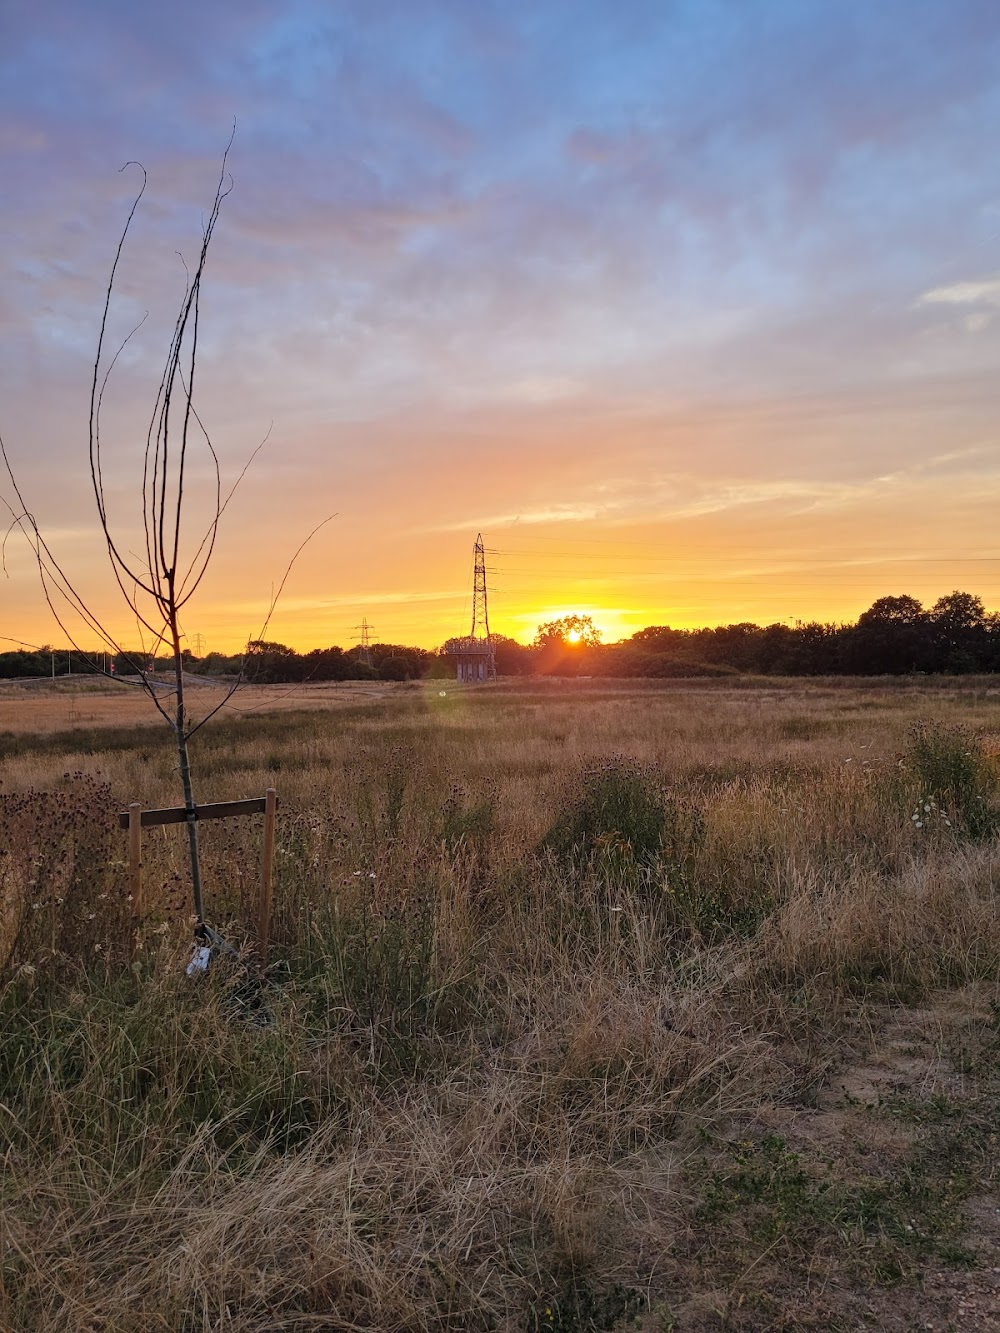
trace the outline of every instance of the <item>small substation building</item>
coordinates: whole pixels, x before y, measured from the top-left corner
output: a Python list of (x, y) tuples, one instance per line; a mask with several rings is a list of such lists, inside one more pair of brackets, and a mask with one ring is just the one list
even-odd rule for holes
[(466, 637), (449, 640), (446, 646), (446, 653), (454, 660), (456, 667), (456, 680), (460, 683), (483, 683), (496, 680), (496, 668), (494, 647), (490, 638), (478, 638)]

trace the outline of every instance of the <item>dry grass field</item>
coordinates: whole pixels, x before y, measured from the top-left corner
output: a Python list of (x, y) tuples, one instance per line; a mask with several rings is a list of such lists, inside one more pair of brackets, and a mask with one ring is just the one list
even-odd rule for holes
[[(37, 734), (105, 726), (160, 726), (163, 722), (143, 690), (128, 682), (110, 686), (105, 680), (82, 676), (58, 679), (51, 684), (46, 678), (16, 683), (0, 682), (0, 732)], [(207, 678), (188, 679), (187, 688), (196, 713), (204, 714), (217, 705), (222, 705), (222, 716), (235, 717), (256, 713), (306, 709), (314, 711), (389, 697), (397, 685), (348, 681), (306, 685), (244, 686), (227, 701), (228, 688)], [(170, 698), (169, 682), (162, 682), (163, 697)]]
[[(970, 678), (952, 681), (541, 682), (460, 689), (451, 684), (246, 690), (193, 741), (197, 799), (212, 802), (280, 791), (272, 956), (265, 975), (254, 965), (252, 929), (261, 841), (256, 817), (201, 825), (210, 918), (243, 953), (189, 980), (190, 923), (180, 827), (146, 831), (146, 914), (133, 940), (119, 809), (180, 803), (169, 733), (138, 694), (96, 687), (10, 686), (0, 689), (0, 1327), (13, 1330), (225, 1331), (608, 1330), (1000, 1329), (1000, 1201), (995, 1173), (1000, 1122), (1000, 682)], [(216, 696), (194, 689), (196, 712)]]

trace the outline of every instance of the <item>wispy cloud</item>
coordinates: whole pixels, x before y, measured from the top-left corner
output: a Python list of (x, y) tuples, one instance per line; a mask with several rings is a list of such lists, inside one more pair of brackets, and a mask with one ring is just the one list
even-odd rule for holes
[(934, 288), (922, 294), (918, 301), (920, 305), (934, 304), (957, 305), (982, 305), (1000, 307), (1000, 275), (980, 279), (963, 281), (944, 286)]
[[(467, 597), (467, 590), (456, 587), (448, 590), (415, 591), (403, 589), (387, 591), (369, 591), (358, 589), (333, 596), (301, 597), (282, 597), (277, 606), (280, 615), (285, 616), (302, 613), (320, 613), (331, 609), (348, 608), (360, 605), (401, 605), (413, 603), (453, 602)], [(227, 605), (227, 611), (243, 613), (260, 613), (261, 602), (244, 601)]]
[(515, 528), (519, 526), (529, 526), (582, 522), (597, 519), (603, 510), (595, 506), (554, 505), (550, 507), (507, 513), (493, 514), (442, 524), (422, 531), (445, 533), (459, 532), (490, 531)]
[(719, 513), (736, 508), (757, 505), (791, 504), (798, 512), (823, 504), (841, 504), (859, 494), (863, 487), (833, 482), (793, 481), (746, 481), (739, 483), (722, 485), (709, 490), (698, 498), (676, 506), (670, 511), (673, 518), (688, 518)]

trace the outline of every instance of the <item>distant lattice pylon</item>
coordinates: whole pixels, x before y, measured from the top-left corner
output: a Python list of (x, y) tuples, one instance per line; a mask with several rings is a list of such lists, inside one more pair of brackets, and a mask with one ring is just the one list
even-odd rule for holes
[(480, 532), (477, 537), (474, 549), (475, 562), (472, 619), (470, 638), (474, 640), (490, 641), (488, 614), (488, 593), (484, 543)]
[(496, 680), (496, 672), (494, 647), (489, 627), (488, 610), (488, 586), (484, 544), (481, 532), (477, 537), (474, 548), (474, 569), (472, 621), (464, 667), (459, 667), (459, 678), (473, 681)]
[(354, 637), (359, 639), (358, 660), (361, 664), (372, 667), (370, 644), (370, 634), (372, 629), (369, 625), (366, 618), (363, 618), (361, 625), (353, 627), (360, 632)]

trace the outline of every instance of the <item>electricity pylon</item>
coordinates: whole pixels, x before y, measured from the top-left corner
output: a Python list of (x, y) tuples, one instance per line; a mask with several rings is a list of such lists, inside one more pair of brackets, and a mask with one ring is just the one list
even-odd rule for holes
[(370, 633), (372, 628), (368, 624), (367, 619), (363, 618), (361, 625), (353, 627), (361, 632), (353, 637), (359, 639), (358, 662), (371, 668), (372, 664), (370, 648)]
[(474, 579), (472, 621), (470, 636), (470, 646), (482, 645), (485, 650), (485, 679), (496, 680), (495, 652), (489, 628), (488, 611), (488, 590), (484, 543), (480, 532), (477, 537), (474, 549)]

